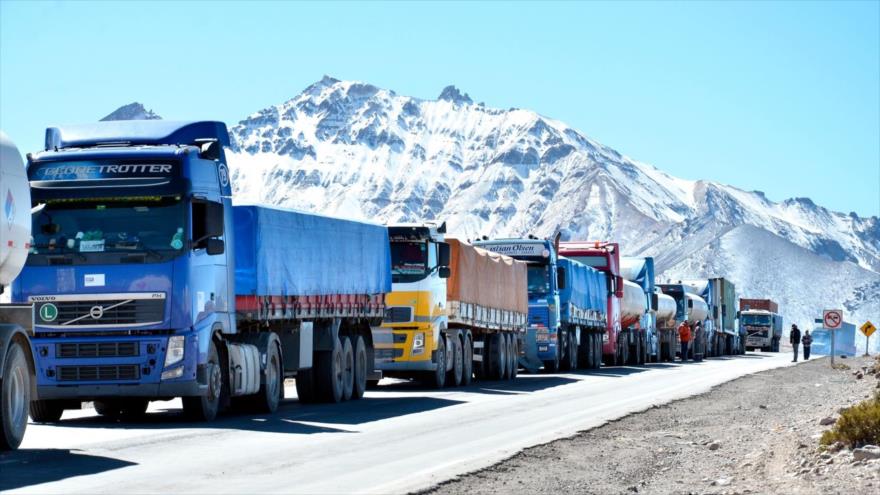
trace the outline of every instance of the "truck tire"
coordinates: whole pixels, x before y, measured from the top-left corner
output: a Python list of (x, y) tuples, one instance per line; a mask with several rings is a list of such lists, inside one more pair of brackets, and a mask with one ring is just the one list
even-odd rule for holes
[(498, 337), (498, 346), (497, 344), (498, 354), (497, 361), (499, 365), (496, 371), (496, 375), (494, 378), (498, 380), (506, 380), (509, 374), (509, 363), (507, 358), (508, 354), (508, 341), (505, 334), (496, 334)]
[(460, 340), (456, 337), (451, 338), (453, 363), (452, 367), (448, 372), (446, 378), (446, 385), (449, 387), (457, 387), (461, 385), (463, 372), (463, 349)]
[(0, 382), (0, 423), (2, 423), (2, 429), (0, 437), (0, 451), (14, 450), (20, 445), (24, 436), (28, 420), (28, 410), (31, 392), (31, 374), (24, 349), (18, 341), (13, 340), (8, 347), (4, 361), (3, 378)]
[(436, 367), (433, 372), (429, 372), (425, 383), (430, 387), (440, 389), (445, 386), (446, 376), (446, 340), (445, 335), (439, 333), (439, 338), (437, 342), (437, 350), (435, 351)]
[(313, 403), (316, 399), (313, 368), (308, 369), (300, 370), (296, 374), (295, 383), (299, 402), (304, 403)]
[(264, 379), (257, 394), (246, 397), (246, 402), (251, 406), (254, 411), (261, 413), (272, 413), (276, 411), (284, 395), (283, 378), (283, 364), (280, 351), (274, 343), (270, 343), (267, 350), (266, 363), (266, 369), (264, 375)]
[(208, 361), (206, 368), (208, 387), (206, 394), (202, 396), (186, 397), (182, 398), (184, 415), (190, 420), (204, 422), (213, 420), (217, 417), (226, 385), (223, 368), (220, 361), (216, 343), (212, 340), (209, 345), (208, 354)]
[(362, 398), (367, 388), (367, 376), (371, 370), (368, 371), (366, 345), (363, 336), (359, 335), (355, 338), (354, 345), (354, 377), (352, 399), (356, 400)]
[(36, 423), (54, 423), (59, 421), (64, 411), (64, 405), (62, 401), (56, 400), (34, 400), (30, 402), (29, 410), (30, 416)]
[(332, 351), (323, 351), (315, 353), (315, 381), (317, 397), (324, 402), (337, 403), (343, 400), (344, 385), (343, 352), (340, 344), (337, 340)]
[(462, 369), (462, 380), (461, 382), (462, 386), (469, 386), (472, 382), (474, 369), (473, 354), (473, 347), (471, 337), (465, 333), (464, 337)]
[(571, 371), (576, 371), (578, 367), (578, 345), (576, 333), (572, 331), (573, 332), (569, 332), (569, 357), (568, 366)]
[(518, 341), (515, 335), (511, 334), (510, 333), (509, 338), (510, 345), (508, 353), (510, 365), (509, 372), (509, 379), (513, 380), (517, 377), (518, 373), (519, 363)]

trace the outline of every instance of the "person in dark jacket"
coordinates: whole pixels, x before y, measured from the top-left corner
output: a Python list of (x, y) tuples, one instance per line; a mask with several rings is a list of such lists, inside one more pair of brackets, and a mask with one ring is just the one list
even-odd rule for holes
[(808, 360), (810, 356), (811, 345), (812, 341), (812, 337), (809, 330), (805, 330), (804, 334), (801, 341), (803, 346), (803, 354), (804, 360)]
[(797, 362), (798, 358), (798, 349), (801, 342), (801, 333), (796, 324), (792, 324), (790, 334), (790, 343), (793, 349), (793, 358), (792, 362)]

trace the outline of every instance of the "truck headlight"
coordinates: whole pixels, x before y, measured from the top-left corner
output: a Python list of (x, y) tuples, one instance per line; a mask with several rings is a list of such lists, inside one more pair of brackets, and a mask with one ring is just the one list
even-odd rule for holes
[(165, 359), (164, 367), (168, 367), (182, 361), (184, 357), (185, 345), (185, 336), (171, 336), (168, 341), (167, 349)]
[(424, 354), (425, 334), (421, 332), (414, 334), (413, 341), (412, 350), (412, 354), (415, 355)]

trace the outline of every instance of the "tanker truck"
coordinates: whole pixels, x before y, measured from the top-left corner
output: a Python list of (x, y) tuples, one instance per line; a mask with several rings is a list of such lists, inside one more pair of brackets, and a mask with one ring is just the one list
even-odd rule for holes
[(606, 300), (606, 327), (603, 337), (602, 351), (604, 363), (610, 365), (645, 363), (648, 344), (646, 331), (640, 327), (640, 320), (648, 308), (643, 289), (634, 283), (624, 280), (621, 274), (619, 247), (618, 243), (601, 242), (572, 241), (560, 243), (559, 251), (561, 255), (592, 267), (605, 274), (607, 287)]
[(372, 333), (376, 348), (375, 366), (386, 376), (401, 378), (419, 378), (432, 387), (469, 385), (473, 377), (493, 379), (514, 379), (517, 375), (519, 354), (522, 349), (528, 309), (527, 290), (527, 265), (512, 258), (487, 251), (456, 239), (446, 238), (446, 224), (425, 223), (389, 225), (391, 253), (392, 292), (386, 295), (387, 308), (382, 326), (373, 328)]
[(735, 285), (730, 281), (721, 277), (695, 280), (686, 282), (704, 299), (708, 307), (708, 316), (705, 323), (706, 345), (706, 356), (721, 356), (731, 354), (740, 354), (744, 347), (745, 338), (742, 339), (736, 326), (736, 298)]
[[(622, 257), (621, 262), (621, 273), (624, 279), (637, 285), (642, 289), (642, 296), (646, 302), (647, 309), (640, 319), (639, 326), (646, 331), (648, 360), (658, 361), (671, 360), (673, 356), (676, 332), (674, 323), (675, 307), (675, 301), (669, 296), (664, 294), (655, 284), (654, 257)], [(624, 294), (626, 298), (626, 289)]]
[[(0, 435), (0, 450), (13, 450), (20, 445), (26, 430), (28, 418), (28, 407), (33, 394), (34, 369), (29, 336), (33, 330), (33, 306), (28, 304), (9, 305), (4, 303), (0, 308), (0, 421), (2, 428)], [(31, 229), (30, 206), (30, 194), (26, 173), (21, 156), (15, 146), (4, 133), (0, 130), (0, 200), (3, 206), (0, 212), (0, 295), (4, 292), (7, 286), (17, 277), (25, 263), (29, 248)]]
[[(708, 306), (703, 298), (696, 294), (693, 286), (680, 282), (676, 283), (660, 284), (661, 291), (674, 299), (676, 304), (675, 323), (676, 327), (686, 320), (692, 329), (698, 321), (703, 327), (703, 331), (699, 332), (694, 331), (690, 348), (690, 352), (695, 360), (701, 360), (706, 354), (707, 345), (706, 332), (706, 319), (708, 315)], [(676, 352), (680, 353), (680, 342), (676, 338)], [(688, 356), (682, 356), (683, 360)]]

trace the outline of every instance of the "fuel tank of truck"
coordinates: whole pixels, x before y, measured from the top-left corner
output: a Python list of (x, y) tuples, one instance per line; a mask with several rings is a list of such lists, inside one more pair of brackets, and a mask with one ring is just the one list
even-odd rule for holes
[(631, 326), (636, 323), (647, 310), (647, 299), (644, 290), (638, 285), (625, 279), (623, 282), (623, 290), (624, 296), (621, 301), (620, 307), (621, 327), (626, 328)]
[(686, 293), (685, 296), (687, 300), (688, 310), (688, 321), (692, 324), (696, 322), (705, 320), (708, 315), (708, 305), (702, 298), (694, 294)]

